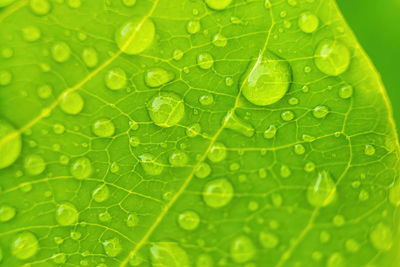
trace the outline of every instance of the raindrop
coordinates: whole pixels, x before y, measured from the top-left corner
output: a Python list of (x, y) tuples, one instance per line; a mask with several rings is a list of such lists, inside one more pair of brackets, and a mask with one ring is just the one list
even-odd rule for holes
[(326, 117), (329, 112), (329, 109), (325, 106), (316, 106), (313, 110), (313, 116), (316, 118), (321, 119)]
[(201, 25), (199, 21), (197, 20), (191, 20), (193, 21), (189, 21), (186, 28), (188, 32), (188, 33), (193, 34), (194, 34), (200, 31), (201, 27)]
[(62, 63), (66, 61), (70, 58), (71, 54), (71, 50), (68, 44), (64, 42), (56, 42), (51, 48), (51, 52), (53, 59), (57, 62)]
[(294, 119), (295, 116), (293, 112), (291, 111), (285, 111), (281, 113), (281, 116), (282, 120), (286, 121), (290, 121)]
[(310, 12), (305, 12), (301, 14), (299, 18), (298, 24), (301, 30), (305, 33), (312, 33), (318, 28), (319, 24), (319, 20), (317, 16)]
[(327, 171), (321, 171), (318, 175), (310, 184), (307, 190), (307, 196), (308, 202), (312, 205), (316, 207), (324, 207), (330, 204), (335, 199), (336, 195), (336, 184), (332, 179)]
[(186, 165), (188, 161), (188, 157), (186, 153), (182, 151), (175, 151), (170, 155), (169, 160), (170, 164), (175, 167), (181, 167)]
[(60, 106), (61, 110), (67, 114), (74, 115), (75, 115), (81, 112), (84, 106), (84, 101), (80, 94), (77, 92), (68, 92), (63, 95), (63, 96), (60, 102)]
[(338, 93), (340, 98), (344, 99), (348, 99), (348, 98), (352, 97), (353, 93), (353, 87), (351, 85), (347, 84), (339, 88), (339, 92)]
[(226, 179), (224, 178), (220, 178), (222, 179), (216, 179), (207, 183), (204, 188), (203, 193), (203, 198), (205, 202), (209, 207), (216, 208), (220, 208), (226, 205), (230, 202), (233, 197), (234, 191), (232, 184)]
[(374, 227), (369, 236), (372, 244), (377, 250), (388, 251), (392, 247), (393, 241), (393, 236), (392, 232), (389, 227), (385, 224), (383, 223), (379, 223)]
[(70, 169), (70, 171), (71, 175), (78, 179), (83, 179), (87, 178), (91, 175), (92, 171), (92, 166), (91, 162), (88, 158), (84, 157), (82, 157), (77, 159), (71, 164)]
[(13, 240), (10, 248), (12, 255), (14, 255), (17, 259), (21, 260), (25, 260), (32, 257), (38, 252), (39, 248), (39, 243), (37, 238), (33, 233), (26, 231), (25, 231), (16, 235)]
[(33, 42), (39, 40), (41, 36), (41, 32), (40, 32), (39, 28), (33, 26), (29, 26), (22, 29), (22, 33), (25, 40), (25, 41), (29, 42)]
[(196, 229), (198, 226), (200, 222), (200, 218), (198, 214), (196, 212), (192, 211), (186, 211), (178, 215), (178, 223), (179, 225), (182, 229), (190, 231)]
[(202, 53), (198, 55), (197, 59), (197, 63), (200, 68), (205, 70), (209, 69), (213, 66), (214, 62), (213, 56), (211, 54), (207, 53)]
[(231, 244), (230, 249), (230, 255), (233, 260), (234, 261), (238, 263), (244, 263), (249, 261), (254, 257), (256, 250), (254, 245), (252, 241), (249, 237), (245, 236), (240, 236), (236, 238), (235, 238)]
[(202, 179), (207, 177), (209, 176), (211, 172), (211, 168), (210, 165), (204, 162), (200, 163), (195, 172), (195, 176), (198, 178)]
[(315, 51), (314, 56), (314, 61), (319, 70), (324, 73), (331, 76), (337, 76), (345, 72), (348, 68), (350, 64), (350, 59), (351, 57), (349, 49), (342, 43), (337, 40), (325, 39), (320, 42)]
[(108, 88), (112, 90), (119, 90), (126, 87), (127, 83), (127, 79), (126, 72), (122, 69), (118, 67), (112, 69), (107, 72), (104, 79), (105, 79), (105, 83)]
[(6, 168), (14, 163), (20, 155), (21, 151), (22, 143), (20, 134), (11, 124), (4, 120), (0, 118), (0, 169)]
[(214, 102), (214, 97), (212, 95), (206, 94), (208, 95), (202, 95), (199, 99), (200, 104), (204, 106), (208, 106), (213, 104)]
[(109, 197), (110, 194), (109, 189), (105, 184), (103, 184), (99, 186), (92, 192), (92, 197), (94, 201), (100, 203), (106, 201)]
[(208, 154), (208, 159), (213, 162), (220, 162), (225, 159), (227, 154), (225, 145), (219, 142), (215, 142), (217, 143), (214, 143), (210, 150)]
[(262, 231), (259, 235), (259, 240), (262, 246), (265, 248), (269, 249), (274, 248), (278, 245), (279, 241), (279, 239), (273, 234), (269, 232), (267, 232)]
[(93, 48), (85, 48), (82, 53), (82, 58), (87, 67), (91, 68), (95, 67), (98, 63), (98, 55), (97, 51)]
[(173, 93), (167, 92), (161, 92), (149, 100), (147, 104), (147, 109), (151, 119), (157, 125), (161, 127), (171, 127), (175, 125), (181, 121), (185, 114), (185, 108), (182, 99), (177, 95)]
[(58, 205), (56, 211), (56, 220), (60, 225), (65, 226), (71, 225), (75, 224), (78, 220), (79, 213), (74, 205), (70, 203), (65, 203)]
[(171, 81), (175, 78), (175, 74), (174, 73), (169, 71), (162, 68), (156, 67), (157, 68), (152, 68), (147, 71), (145, 75), (145, 82), (147, 86), (154, 88), (159, 87)]
[(110, 257), (116, 257), (121, 253), (122, 249), (122, 247), (118, 238), (111, 238), (113, 239), (106, 240), (102, 242), (103, 247), (106, 254)]
[(264, 134), (264, 138), (269, 139), (271, 139), (275, 137), (277, 132), (277, 127), (274, 125), (270, 125), (267, 130), (265, 130)]
[(216, 46), (219, 47), (225, 47), (227, 44), (227, 38), (221, 34), (219, 33), (217, 34), (213, 37), (212, 43)]
[(51, 6), (48, 0), (30, 0), (29, 4), (31, 9), (33, 12), (35, 14), (40, 16), (45, 15), (49, 13), (51, 9)]
[(26, 157), (25, 156), (24, 163), (24, 167), (27, 173), (33, 176), (41, 174), (45, 169), (46, 168), (46, 164), (41, 156), (33, 154)]
[(221, 10), (225, 9), (231, 4), (232, 0), (205, 0), (206, 3), (209, 8), (216, 10)]
[(177, 244), (173, 242), (155, 242), (150, 248), (151, 260), (152, 266), (168, 266), (185, 267), (190, 266), (188, 256), (185, 250), (184, 250)]
[(92, 130), (95, 135), (99, 137), (109, 137), (115, 134), (115, 127), (112, 121), (108, 119), (98, 119), (92, 126)]
[(222, 122), (222, 125), (225, 125), (225, 128), (230, 129), (239, 133), (247, 137), (251, 137), (253, 136), (255, 131), (253, 127), (250, 123), (244, 121), (238, 117), (237, 116), (234, 112), (235, 111), (229, 111), (225, 117)]
[(146, 173), (150, 175), (157, 175), (161, 174), (164, 168), (162, 165), (157, 162), (156, 163), (156, 159), (153, 154), (147, 153), (140, 155), (139, 157), (141, 165)]
[(16, 213), (16, 209), (15, 208), (11, 206), (6, 204), (2, 204), (1, 206), (0, 204), (0, 222), (7, 222), (11, 220), (15, 217)]

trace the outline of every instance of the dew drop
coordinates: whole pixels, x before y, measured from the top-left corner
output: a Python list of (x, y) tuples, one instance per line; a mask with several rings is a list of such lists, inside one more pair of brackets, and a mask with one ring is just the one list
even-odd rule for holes
[(209, 152), (208, 155), (207, 154), (209, 160), (216, 163), (216, 162), (220, 162), (224, 160), (225, 159), (227, 154), (225, 145), (219, 142), (215, 142), (217, 143), (214, 143)]
[(372, 145), (366, 145), (364, 149), (364, 151), (365, 155), (369, 156), (373, 156), (374, 155), (376, 150), (374, 146)]
[(144, 78), (145, 78), (145, 82), (147, 86), (154, 88), (159, 87), (171, 81), (175, 78), (175, 74), (173, 72), (166, 70), (162, 68), (156, 67), (157, 68), (152, 68), (147, 71)]
[(348, 68), (350, 64), (350, 52), (348, 48), (338, 40), (325, 39), (320, 42), (315, 51), (314, 56), (314, 61), (319, 70), (325, 74), (332, 76), (337, 76), (345, 72)]
[(395, 206), (400, 206), (400, 185), (398, 182), (397, 184), (393, 186), (390, 190), (389, 195), (389, 199), (391, 203)]
[(232, 0), (205, 0), (206, 3), (209, 8), (216, 10), (221, 10), (225, 9), (231, 4)]
[(303, 155), (305, 152), (305, 147), (301, 144), (296, 144), (294, 147), (294, 152), (298, 155)]
[(111, 221), (112, 218), (110, 213), (107, 211), (100, 213), (98, 217), (101, 222), (107, 222)]
[(140, 266), (144, 261), (143, 257), (136, 253), (134, 254), (132, 254), (129, 258), (129, 262), (130, 266)]
[(333, 253), (329, 258), (327, 262), (326, 267), (344, 267), (345, 265), (345, 261), (343, 257), (340, 253)]
[(283, 98), (290, 86), (292, 73), (288, 62), (280, 58), (271, 52), (267, 51), (264, 55), (260, 55), (256, 61), (251, 64), (244, 76), (245, 80), (243, 84), (242, 92), (245, 98), (254, 105), (263, 106), (274, 104)]
[(67, 257), (66, 257), (65, 253), (59, 253), (52, 255), (51, 258), (55, 264), (56, 264), (60, 265), (66, 263)]
[(10, 248), (12, 255), (14, 255), (17, 259), (21, 260), (25, 260), (32, 257), (38, 252), (39, 248), (39, 243), (37, 238), (33, 233), (26, 231), (25, 231), (16, 235), (13, 240)]
[(264, 138), (269, 139), (271, 139), (275, 137), (277, 132), (277, 127), (274, 125), (270, 125), (267, 130), (265, 130), (264, 134)]
[(193, 34), (194, 34), (200, 31), (201, 27), (201, 25), (199, 21), (197, 20), (191, 20), (193, 21), (189, 21), (186, 28), (188, 33)]
[(141, 165), (146, 173), (150, 175), (157, 175), (161, 174), (164, 168), (160, 163), (156, 162), (156, 159), (153, 154), (147, 153), (140, 155), (139, 157)]
[(107, 87), (112, 90), (119, 90), (126, 87), (127, 83), (127, 79), (126, 72), (122, 69), (117, 67), (117, 68), (110, 69), (106, 74), (104, 79)]
[(55, 218), (56, 216), (56, 220), (60, 225), (65, 226), (71, 225), (75, 224), (78, 220), (79, 214), (76, 208), (73, 204), (69, 203), (64, 203), (57, 206), (56, 213)]
[(75, 115), (81, 112), (84, 106), (84, 101), (80, 94), (77, 92), (72, 92), (68, 93), (68, 92), (63, 95), (63, 96), (60, 102), (60, 106), (61, 110), (67, 114), (74, 115)]
[(108, 119), (103, 118), (96, 121), (95, 122), (92, 126), (92, 130), (95, 135), (99, 137), (109, 137), (115, 134), (115, 127), (112, 121)]
[(138, 225), (139, 219), (137, 215), (135, 214), (129, 214), (127, 218), (126, 223), (128, 227), (136, 227), (134, 226)]
[(182, 58), (184, 54), (182, 50), (178, 49), (176, 49), (175, 51), (174, 49), (173, 56), (172, 54), (174, 60), (177, 61), (179, 61), (181, 58), (182, 60)]
[(20, 155), (21, 151), (22, 143), (20, 133), (16, 131), (16, 130), (11, 124), (4, 120), (0, 118), (0, 169), (6, 168), (14, 163)]
[(92, 171), (92, 166), (91, 162), (88, 158), (84, 157), (82, 157), (77, 159), (71, 164), (70, 169), (70, 171), (71, 175), (78, 179), (83, 179), (87, 178), (91, 175)]
[(339, 215), (334, 216), (333, 220), (333, 224), (337, 227), (340, 227), (344, 225), (346, 221), (345, 220), (344, 216), (339, 214)]
[(57, 123), (53, 125), (53, 132), (56, 134), (60, 135), (64, 133), (65, 131), (65, 126), (61, 124)]
[(313, 110), (313, 116), (316, 118), (321, 119), (326, 117), (329, 112), (329, 109), (325, 106), (316, 106)]
[(181, 167), (186, 165), (188, 161), (188, 157), (186, 153), (182, 151), (175, 151), (170, 155), (169, 160), (170, 164), (175, 167)]
[(37, 92), (38, 96), (42, 99), (46, 99), (50, 97), (52, 94), (52, 90), (51, 86), (46, 84), (47, 85), (43, 85), (39, 87), (38, 86)]
[(360, 244), (356, 241), (354, 239), (350, 239), (348, 240), (347, 240), (345, 244), (346, 250), (352, 253), (353, 253), (357, 252), (360, 248)]
[(327, 171), (323, 171), (317, 174), (319, 175), (312, 181), (308, 187), (307, 192), (307, 199), (310, 204), (316, 207), (324, 207), (330, 204), (335, 199), (336, 195), (336, 184), (332, 179)]
[(197, 59), (197, 63), (200, 68), (204, 70), (210, 69), (213, 65), (214, 64), (214, 60), (212, 55), (208, 53), (202, 53), (198, 55)]
[(260, 244), (265, 248), (269, 249), (274, 248), (278, 245), (279, 241), (279, 239), (273, 234), (269, 232), (263, 232), (265, 231), (261, 232), (260, 231), (259, 238)]
[(5, 86), (10, 84), (12, 80), (12, 75), (10, 71), (0, 71), (0, 84), (1, 86)]
[(34, 14), (41, 16), (49, 13), (51, 9), (51, 6), (48, 0), (30, 0), (29, 5)]
[(192, 211), (186, 211), (178, 215), (178, 223), (181, 228), (185, 230), (191, 231), (196, 229), (198, 226), (200, 222), (200, 218), (198, 214), (196, 212)]
[(305, 12), (301, 14), (299, 18), (298, 24), (301, 30), (305, 33), (312, 33), (318, 28), (319, 24), (319, 20), (317, 16), (310, 12)]
[(122, 0), (123, 4), (128, 7), (131, 7), (135, 5), (136, 4), (136, 0)]
[(204, 162), (200, 163), (195, 172), (195, 176), (198, 178), (202, 179), (207, 177), (209, 176), (211, 172), (211, 168), (210, 165)]
[(234, 112), (235, 111), (229, 111), (225, 117), (222, 122), (222, 125), (225, 125), (225, 128), (230, 129), (239, 133), (247, 137), (251, 137), (253, 136), (255, 131), (253, 127), (250, 123), (244, 121), (237, 116)]
[(238, 237), (234, 239), (230, 246), (230, 255), (233, 260), (234, 261), (238, 263), (244, 263), (249, 261), (254, 257), (256, 250), (252, 240), (248, 237), (243, 235)]
[(293, 112), (291, 111), (285, 111), (281, 113), (281, 116), (282, 120), (286, 121), (290, 121), (294, 119), (295, 116)]
[(140, 18), (134, 18), (124, 23), (117, 31), (115, 35), (115, 39), (118, 47), (122, 51), (127, 54), (133, 55), (141, 53), (149, 47), (153, 41), (155, 34), (155, 28), (154, 24), (152, 20), (147, 18), (146, 19)]
[(41, 33), (39, 29), (39, 28), (33, 26), (29, 26), (22, 29), (23, 38), (28, 42), (32, 42), (36, 41), (41, 38)]
[(348, 98), (352, 97), (353, 93), (353, 87), (351, 85), (347, 84), (339, 88), (339, 92), (338, 93), (340, 98), (344, 99), (348, 99)]
[(2, 204), (1, 206), (0, 204), (0, 222), (7, 222), (11, 220), (15, 217), (16, 213), (16, 209), (15, 208), (11, 206), (6, 204)]
[(75, 240), (79, 240), (81, 238), (82, 234), (80, 232), (72, 231), (70, 234), (71, 239)]
[(111, 238), (113, 239), (106, 240), (102, 242), (103, 247), (106, 254), (110, 257), (117, 257), (121, 252), (122, 251), (122, 247), (118, 238)]
[(92, 199), (96, 202), (100, 203), (106, 201), (109, 197), (110, 194), (109, 189), (105, 184), (103, 184), (99, 186), (92, 192)]
[(136, 147), (140, 144), (140, 140), (139, 138), (135, 136), (131, 136), (129, 139), (129, 143), (132, 147)]
[(231, 200), (233, 198), (234, 190), (232, 185), (227, 179), (223, 178), (219, 179), (216, 179), (207, 183), (204, 188), (203, 193), (203, 198), (205, 202), (209, 207), (214, 208), (220, 208), (227, 205)]
[(68, 44), (64, 42), (56, 42), (51, 48), (51, 52), (53, 59), (57, 62), (61, 63), (65, 62), (70, 58), (71, 54), (71, 50)]
[(221, 34), (219, 33), (217, 34), (213, 37), (212, 43), (216, 46), (219, 47), (225, 47), (227, 44), (227, 38)]
[(68, 0), (67, 3), (69, 7), (75, 9), (80, 7), (81, 5), (81, 0)]
[(41, 156), (34, 154), (33, 154), (26, 157), (25, 156), (24, 163), (24, 167), (26, 171), (28, 174), (33, 176), (41, 174), (45, 169), (46, 168), (46, 164)]
[(393, 236), (392, 232), (389, 227), (386, 224), (382, 223), (378, 223), (372, 230), (369, 236), (372, 244), (377, 250), (387, 251), (388, 249), (389, 251), (392, 246), (393, 242)]
[(201, 133), (201, 127), (199, 123), (196, 123), (192, 125), (186, 130), (186, 135), (189, 137), (194, 137)]
[(3, 48), (1, 52), (1, 53), (3, 57), (9, 59), (7, 58), (11, 58), (14, 54), (14, 50), (10, 48)]
[(284, 178), (288, 178), (291, 174), (291, 171), (289, 167), (285, 165), (282, 165), (280, 169), (280, 176)]
[(177, 244), (173, 242), (155, 242), (150, 248), (151, 260), (152, 266), (166, 266), (185, 267), (190, 266), (188, 256), (185, 250), (184, 250)]
[(206, 94), (208, 95), (204, 95), (199, 98), (199, 103), (204, 106), (208, 106), (213, 104), (214, 102), (214, 97), (212, 95)]
[(147, 104), (147, 109), (150, 117), (155, 124), (161, 127), (171, 127), (175, 125), (181, 121), (185, 114), (185, 108), (182, 99), (177, 95), (173, 93), (167, 92), (161, 92), (149, 100)]
[(232, 77), (226, 77), (225, 82), (226, 86), (232, 86), (234, 82)]
[(82, 58), (87, 67), (91, 68), (95, 67), (98, 63), (98, 55), (97, 51), (93, 48), (89, 47), (91, 48), (85, 48), (82, 52)]

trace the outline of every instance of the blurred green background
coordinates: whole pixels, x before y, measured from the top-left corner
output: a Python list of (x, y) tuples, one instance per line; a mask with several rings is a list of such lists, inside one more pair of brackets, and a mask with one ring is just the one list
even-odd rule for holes
[(337, 0), (338, 3), (347, 21), (363, 47), (371, 58), (376, 67), (380, 73), (391, 100), (398, 131), (399, 133), (400, 125), (400, 0)]

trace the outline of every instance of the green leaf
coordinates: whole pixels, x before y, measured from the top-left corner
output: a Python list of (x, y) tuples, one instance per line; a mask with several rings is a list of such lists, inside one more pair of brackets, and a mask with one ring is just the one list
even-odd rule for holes
[(398, 209), (400, 202), (398, 144), (389, 101), (375, 69), (358, 44), (332, 0), (173, 0), (136, 1), (132, 0), (30, 0), (0, 1), (0, 98), (0, 266), (156, 266), (160, 267), (213, 266), (322, 266), (333, 267), (356, 266), (396, 266), (399, 248)]

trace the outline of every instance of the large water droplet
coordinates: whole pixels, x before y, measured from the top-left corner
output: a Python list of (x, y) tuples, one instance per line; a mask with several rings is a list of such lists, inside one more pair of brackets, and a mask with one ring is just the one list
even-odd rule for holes
[(128, 54), (138, 54), (142, 52), (150, 46), (153, 41), (155, 34), (155, 27), (152, 19), (134, 18), (124, 23), (117, 31), (115, 35), (115, 39), (117, 44), (121, 51)]
[(92, 194), (92, 199), (96, 202), (100, 203), (106, 201), (109, 197), (110, 194), (109, 189), (105, 184), (102, 184), (95, 189)]
[(6, 204), (2, 204), (1, 206), (0, 204), (0, 222), (6, 222), (11, 220), (15, 217), (16, 213), (16, 209), (15, 208), (11, 206)]
[(222, 122), (225, 126), (225, 128), (227, 128), (235, 131), (243, 135), (248, 137), (252, 137), (253, 136), (255, 131), (253, 127), (250, 123), (244, 121), (238, 117), (237, 116), (234, 112), (235, 111), (229, 111), (227, 115), (225, 117)]
[(186, 267), (190, 266), (188, 256), (185, 250), (184, 250), (177, 244), (173, 242), (157, 242), (152, 245), (150, 249), (151, 259), (152, 266), (167, 266), (182, 267)]
[(233, 260), (234, 261), (238, 263), (242, 263), (246, 262), (250, 260), (254, 257), (256, 250), (252, 240), (249, 237), (245, 236), (239, 236), (231, 243), (230, 250), (230, 255)]
[(71, 175), (78, 179), (83, 179), (87, 178), (91, 175), (92, 171), (92, 166), (91, 162), (88, 158), (84, 157), (76, 159), (70, 166), (70, 171)]
[(24, 160), (24, 167), (27, 173), (34, 176), (34, 175), (38, 175), (42, 173), (45, 169), (46, 168), (46, 164), (41, 156), (34, 154), (27, 156)]
[(214, 208), (218, 208), (222, 207), (226, 205), (230, 202), (233, 197), (234, 191), (232, 184), (226, 179), (224, 178), (220, 178), (222, 179), (218, 179), (208, 182), (205, 186), (203, 192), (203, 198), (206, 204), (210, 207)]
[(155, 87), (159, 87), (171, 81), (175, 78), (175, 74), (172, 72), (158, 67), (156, 68), (152, 68), (147, 71), (145, 75), (145, 82), (147, 86), (155, 88)]
[(105, 83), (108, 88), (112, 90), (119, 90), (125, 87), (127, 83), (127, 78), (126, 73), (123, 69), (119, 68), (113, 68), (106, 73), (105, 78)]
[(196, 212), (192, 211), (186, 211), (178, 215), (178, 223), (181, 228), (188, 231), (193, 230), (197, 228), (200, 222), (200, 218), (198, 214)]
[(51, 9), (51, 6), (48, 0), (30, 0), (29, 5), (34, 14), (41, 16), (49, 13)]
[(16, 131), (12, 125), (6, 121), (0, 118), (0, 169), (5, 168), (13, 164), (20, 155), (21, 151), (22, 143), (20, 133)]
[(310, 184), (307, 190), (307, 198), (309, 203), (314, 206), (319, 207), (323, 207), (328, 205), (335, 199), (336, 193), (336, 184), (332, 179), (327, 171), (321, 171), (318, 175)]
[(298, 24), (301, 30), (306, 33), (311, 33), (315, 31), (318, 28), (319, 24), (319, 20), (317, 16), (310, 12), (305, 12), (301, 14), (299, 18)]
[(385, 251), (389, 250), (392, 246), (393, 240), (393, 235), (391, 230), (387, 225), (383, 223), (378, 223), (373, 229), (370, 234), (370, 240), (372, 244), (377, 250), (381, 250)]
[(151, 119), (157, 125), (161, 127), (171, 127), (177, 124), (183, 117), (185, 113), (185, 108), (182, 99), (177, 95), (173, 93), (167, 92), (160, 92), (149, 101), (147, 105), (147, 109)]
[(320, 71), (328, 75), (333, 76), (337, 76), (345, 72), (348, 68), (350, 64), (351, 55), (349, 49), (343, 44), (337, 40), (325, 39), (320, 42), (315, 51), (314, 56), (314, 60), (316, 65)]
[(161, 174), (164, 168), (160, 163), (156, 162), (156, 159), (153, 154), (147, 153), (140, 155), (139, 157), (141, 165), (146, 173), (152, 175), (157, 175)]
[(283, 98), (290, 86), (292, 74), (290, 66), (288, 62), (280, 58), (271, 52), (267, 51), (264, 55), (260, 55), (256, 61), (252, 62), (248, 70), (245, 74), (242, 89), (242, 93), (246, 99), (254, 105), (263, 106), (274, 104)]
[(60, 225), (64, 226), (71, 225), (75, 224), (78, 220), (79, 213), (74, 205), (70, 203), (65, 203), (58, 205), (58, 206), (56, 210), (56, 220)]
[(105, 253), (110, 257), (114, 257), (118, 256), (121, 252), (122, 251), (122, 247), (118, 238), (111, 238), (113, 239), (106, 240), (103, 242), (102, 243)]
[(51, 47), (51, 52), (53, 59), (57, 62), (61, 63), (66, 61), (70, 58), (71, 54), (71, 50), (68, 44), (64, 42), (58, 42)]
[(109, 137), (115, 134), (115, 127), (112, 121), (108, 119), (99, 119), (93, 124), (92, 129), (93, 133), (98, 136), (101, 137)]
[(26, 231), (20, 233), (16, 235), (11, 244), (10, 248), (11, 252), (16, 258), (20, 260), (24, 260), (32, 257), (38, 252), (39, 248), (39, 243), (37, 238), (33, 233)]
[(222, 10), (226, 8), (231, 4), (232, 0), (205, 0), (206, 3), (209, 8), (216, 10)]
[(65, 93), (62, 98), (60, 102), (60, 106), (61, 110), (67, 114), (74, 115), (75, 115), (81, 112), (84, 106), (84, 101), (80, 94), (77, 92), (72, 92), (68, 93)]

